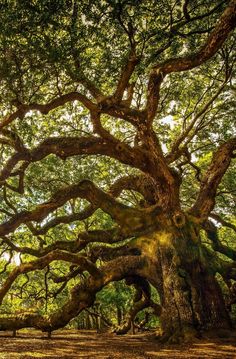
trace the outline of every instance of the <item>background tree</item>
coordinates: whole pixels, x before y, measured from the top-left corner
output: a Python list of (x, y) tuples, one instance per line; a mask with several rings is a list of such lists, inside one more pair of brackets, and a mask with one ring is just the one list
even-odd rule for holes
[[(144, 307), (153, 306), (160, 317), (164, 338), (171, 341), (186, 340), (204, 330), (215, 328), (230, 328), (231, 322), (217, 277), (221, 278), (229, 289), (234, 286), (236, 253), (233, 242), (235, 225), (231, 220), (235, 207), (235, 193), (233, 182), (235, 170), (232, 160), (235, 155), (236, 144), (233, 112), (235, 87), (234, 72), (234, 52), (235, 38), (232, 32), (236, 22), (236, 1), (132, 1), (71, 1), (26, 0), (1, 3), (1, 36), (0, 45), (1, 107), (0, 138), (2, 167), (0, 175), (2, 204), (0, 209), (2, 222), (0, 226), (2, 261), (0, 300), (7, 304), (20, 287), (22, 299), (27, 293), (38, 299), (40, 312), (17, 316), (3, 316), (0, 321), (0, 330), (34, 327), (50, 332), (65, 325), (83, 310), (93, 305), (97, 293), (111, 282), (124, 279), (137, 290), (131, 317)], [(156, 288), (160, 297), (160, 306), (154, 305), (150, 295), (150, 284)], [(230, 242), (222, 238), (219, 229), (222, 225), (231, 229)], [(51, 298), (60, 298), (53, 313), (47, 314)], [(116, 330), (123, 333), (130, 326), (125, 324)]]

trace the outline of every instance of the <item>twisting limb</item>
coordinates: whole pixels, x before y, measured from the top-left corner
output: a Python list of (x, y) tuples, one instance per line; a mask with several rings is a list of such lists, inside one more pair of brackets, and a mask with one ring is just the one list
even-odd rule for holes
[(146, 201), (147, 201), (151, 204), (155, 204), (157, 202), (157, 198), (155, 196), (155, 189), (156, 185), (154, 180), (149, 176), (145, 175), (129, 175), (131, 176), (126, 176), (122, 177), (115, 182), (111, 187), (109, 192), (115, 197), (119, 196), (123, 190), (133, 190), (142, 194)]
[(1, 130), (15, 120), (15, 119), (20, 118), (22, 119), (29, 111), (34, 111), (32, 110), (38, 111), (43, 114), (47, 114), (54, 109), (64, 105), (69, 102), (72, 102), (77, 100), (81, 102), (85, 107), (92, 110), (92, 109), (96, 108), (96, 105), (95, 105), (85, 96), (77, 92), (70, 92), (70, 93), (62, 95), (57, 98), (46, 104), (39, 104), (35, 103), (27, 105), (19, 103), (17, 105), (18, 109), (17, 110), (6, 117), (0, 122), (0, 130)]
[(33, 221), (39, 222), (43, 220), (47, 215), (63, 205), (70, 199), (76, 198), (80, 197), (86, 199), (96, 206), (101, 208), (102, 210), (111, 215), (114, 220), (126, 227), (133, 226), (134, 230), (140, 229), (143, 225), (143, 219), (145, 222), (145, 212), (126, 206), (118, 202), (110, 195), (104, 192), (97, 187), (90, 180), (83, 180), (78, 184), (69, 186), (57, 191), (48, 202), (38, 205), (34, 210), (21, 212), (15, 215), (8, 221), (0, 225), (0, 235), (3, 236), (13, 231), (21, 224)]
[(22, 152), (18, 152), (12, 155), (5, 165), (0, 174), (0, 183), (5, 181), (12, 173), (17, 164), (21, 161), (25, 161), (18, 171), (22, 174), (30, 163), (39, 161), (46, 157), (50, 154), (54, 154), (63, 159), (73, 156), (80, 155), (93, 155), (98, 154), (110, 156), (120, 161), (133, 167), (135, 166), (145, 171), (146, 156), (140, 149), (131, 147), (127, 144), (117, 140), (114, 144), (114, 140), (109, 140), (93, 136), (88, 136), (86, 137), (54, 137), (46, 139), (33, 149)]
[(138, 256), (128, 256), (124, 258), (118, 258), (112, 261), (100, 268), (101, 275), (97, 277), (90, 276), (85, 282), (82, 282), (73, 288), (71, 292), (70, 298), (62, 308), (48, 317), (39, 315), (28, 315), (16, 318), (15, 316), (12, 316), (0, 318), (0, 330), (15, 330), (28, 327), (33, 327), (50, 333), (55, 330), (65, 326), (69, 321), (80, 313), (84, 309), (91, 306), (95, 299), (95, 294), (99, 291), (106, 285), (112, 281), (120, 280), (129, 275), (139, 275), (142, 271), (145, 261), (144, 257)]
[(229, 228), (234, 230), (236, 233), (236, 226), (232, 223), (227, 220), (224, 219), (219, 215), (215, 213), (210, 213), (209, 217), (213, 218), (215, 220), (221, 224), (221, 225)]
[(98, 134), (101, 138), (105, 139), (110, 142), (111, 145), (113, 142), (113, 146), (116, 146), (119, 142), (111, 133), (102, 126), (101, 119), (101, 113), (97, 111), (93, 111), (90, 116), (93, 126), (93, 132)]
[[(157, 198), (155, 196), (155, 182), (148, 176), (143, 175), (137, 176), (125, 176), (117, 180), (110, 188), (109, 193), (114, 197), (118, 197), (123, 190), (133, 190), (138, 192), (143, 195), (143, 196), (147, 202), (152, 205), (157, 202)], [(79, 220), (85, 219), (89, 217), (97, 210), (96, 206), (92, 204), (85, 208), (82, 212), (78, 213), (74, 213), (69, 215), (61, 216), (55, 218), (49, 221), (39, 229), (35, 229), (32, 225), (30, 229), (34, 235), (41, 235), (46, 233), (49, 229), (54, 227), (62, 223), (64, 224), (73, 222)]]
[(205, 222), (204, 227), (205, 230), (208, 238), (211, 240), (212, 246), (214, 250), (221, 253), (225, 255), (229, 258), (235, 261), (236, 261), (236, 250), (235, 250), (231, 248), (227, 245), (222, 244), (218, 236), (218, 230), (216, 226), (215, 226), (213, 222), (208, 220), (209, 221)]
[(182, 71), (189, 70), (200, 65), (210, 59), (219, 50), (226, 39), (230, 33), (235, 27), (236, 19), (236, 0), (231, 0), (229, 4), (221, 16), (214, 29), (211, 33), (206, 42), (199, 51), (189, 56), (171, 59), (166, 61), (160, 65), (156, 65), (154, 68), (157, 72), (161, 72), (165, 75), (172, 72), (178, 72)]
[(136, 55), (134, 51), (135, 50), (131, 50), (128, 60), (126, 64), (122, 70), (121, 73), (117, 86), (117, 87), (114, 93), (114, 99), (118, 102), (122, 100), (124, 92), (127, 88), (132, 74), (136, 66), (139, 62), (139, 60)]
[(132, 323), (134, 320), (137, 314), (142, 310), (148, 307), (155, 307), (155, 310), (156, 314), (160, 315), (161, 313), (161, 306), (160, 306), (152, 301), (151, 298), (150, 286), (148, 282), (145, 279), (138, 276), (134, 276), (132, 277), (128, 277), (125, 282), (129, 285), (134, 285), (136, 290), (136, 292), (131, 309), (125, 319), (125, 322), (120, 326), (116, 328), (115, 328), (114, 332), (117, 334), (126, 334), (131, 328)]
[(215, 198), (218, 186), (222, 178), (229, 166), (234, 152), (236, 148), (236, 138), (233, 138), (222, 144), (214, 154), (210, 165), (203, 178), (201, 182), (199, 193), (196, 200), (194, 204), (190, 210), (190, 213), (194, 215), (203, 219), (206, 219), (214, 207), (215, 202)]
[[(153, 192), (155, 188), (154, 184), (151, 178), (141, 175), (143, 176), (126, 176), (121, 178), (114, 183), (111, 187), (109, 192), (112, 197), (118, 197), (124, 189), (139, 191), (137, 192), (142, 193), (145, 198), (145, 200), (149, 200), (150, 204), (155, 204), (155, 197)], [(81, 212), (57, 217), (50, 220), (40, 228), (35, 228), (32, 224), (26, 223), (33, 235), (42, 235), (46, 233), (50, 229), (60, 224), (64, 224), (71, 223), (75, 221), (85, 219), (89, 217), (97, 210), (98, 206), (92, 204), (87, 207)], [(97, 241), (100, 241), (103, 234), (105, 242), (108, 233), (112, 234), (116, 233), (116, 238), (124, 236), (121, 233), (117, 236), (117, 230), (112, 231), (94, 231), (95, 234), (92, 240), (96, 241), (96, 235), (98, 236)], [(42, 255), (42, 250), (39, 251), (34, 249), (27, 248), (18, 248), (15, 246), (14, 250), (24, 253), (28, 253), (34, 255)], [(66, 241), (66, 247), (61, 247), (60, 243), (60, 249), (64, 249), (69, 250), (69, 245)], [(11, 241), (5, 237), (4, 241), (10, 245)], [(80, 236), (80, 238), (85, 236)], [(12, 246), (13, 249), (13, 243)]]
[(231, 32), (235, 28), (236, 20), (236, 0), (231, 0), (228, 6), (221, 16), (214, 29), (210, 34), (205, 44), (195, 53), (185, 57), (173, 58), (154, 66), (150, 74), (148, 88), (146, 110), (149, 122), (153, 120), (156, 114), (157, 109), (160, 96), (160, 87), (163, 80), (166, 75), (175, 72), (190, 70), (200, 65), (208, 60), (215, 55)]
[(124, 233), (121, 228), (113, 228), (108, 230), (99, 230), (80, 232), (78, 235), (76, 240), (72, 241), (56, 241), (48, 246), (36, 249), (34, 248), (23, 246), (25, 247), (21, 247), (15, 244), (14, 243), (14, 238), (10, 238), (5, 236), (2, 237), (2, 244), (6, 244), (10, 249), (18, 253), (29, 254), (36, 257), (42, 257), (57, 249), (60, 250), (68, 251), (72, 253), (77, 253), (84, 249), (87, 245), (94, 242), (98, 242), (102, 244), (113, 244), (119, 242), (121, 242), (130, 237), (132, 237), (133, 233), (132, 231)]
[(88, 271), (92, 276), (97, 277), (101, 276), (100, 270), (90, 261), (86, 257), (63, 251), (58, 249), (51, 252), (43, 257), (41, 257), (31, 262), (26, 263), (22, 264), (14, 269), (8, 276), (6, 280), (2, 285), (0, 291), (0, 305), (4, 297), (7, 293), (13, 283), (19, 275), (31, 272), (36, 270), (45, 268), (49, 264), (53, 261), (58, 260), (69, 262), (75, 264), (80, 267), (84, 271)]

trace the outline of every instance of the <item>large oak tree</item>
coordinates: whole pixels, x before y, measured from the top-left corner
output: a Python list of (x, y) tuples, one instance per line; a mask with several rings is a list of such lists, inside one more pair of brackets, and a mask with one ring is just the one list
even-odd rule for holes
[[(7, 300), (19, 278), (38, 271), (51, 271), (54, 264), (67, 265), (67, 275), (53, 280), (63, 283), (63, 290), (73, 280), (77, 283), (60, 309), (49, 315), (6, 316), (0, 319), (0, 330), (34, 327), (50, 332), (64, 326), (84, 309), (92, 305), (98, 292), (110, 282), (125, 279), (139, 291), (131, 316), (151, 304), (160, 317), (164, 338), (171, 340), (187, 339), (203, 330), (231, 327), (229, 312), (217, 279), (220, 275), (226, 285), (232, 286), (236, 277), (236, 250), (223, 242), (218, 232), (222, 226), (235, 227), (226, 217), (232, 218), (235, 204), (235, 192), (232, 187), (236, 144), (233, 111), (235, 87), (234, 73), (235, 39), (233, 32), (236, 22), (236, 1), (186, 0), (182, 1), (132, 0), (59, 1), (41, 0), (2, 1), (0, 14), (1, 32), (0, 42), (1, 114), (0, 128), (1, 164), (0, 180), (1, 188), (1, 220), (0, 229), (3, 265), (0, 293), (0, 301)], [(155, 287), (160, 297), (160, 306), (154, 305), (150, 298), (149, 283)], [(121, 333), (129, 330), (129, 321), (116, 330)], [(16, 266), (12, 261), (18, 252), (22, 262)], [(90, 221), (92, 225), (83, 231), (83, 224)]]

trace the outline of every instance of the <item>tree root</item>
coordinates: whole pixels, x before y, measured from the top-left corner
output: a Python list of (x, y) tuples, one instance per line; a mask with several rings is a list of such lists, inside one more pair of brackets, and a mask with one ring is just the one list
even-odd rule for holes
[(176, 331), (168, 333), (162, 333), (158, 334), (156, 338), (160, 341), (160, 343), (170, 344), (174, 344), (191, 343), (197, 341), (202, 338), (202, 333), (194, 328), (192, 327), (186, 326), (180, 329), (176, 329)]

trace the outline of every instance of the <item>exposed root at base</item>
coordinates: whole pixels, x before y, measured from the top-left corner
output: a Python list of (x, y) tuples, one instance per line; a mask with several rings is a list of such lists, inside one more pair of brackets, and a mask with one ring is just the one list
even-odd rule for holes
[(164, 333), (157, 335), (157, 339), (162, 343), (169, 344), (175, 344), (190, 343), (195, 342), (201, 339), (202, 337), (202, 333), (193, 328), (188, 327), (184, 327), (186, 328), (179, 329), (174, 332), (168, 333)]

